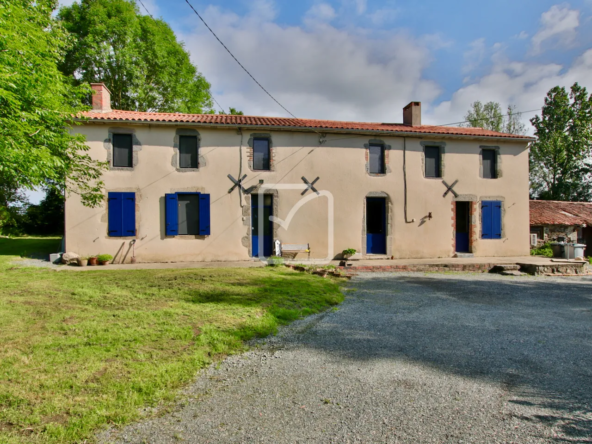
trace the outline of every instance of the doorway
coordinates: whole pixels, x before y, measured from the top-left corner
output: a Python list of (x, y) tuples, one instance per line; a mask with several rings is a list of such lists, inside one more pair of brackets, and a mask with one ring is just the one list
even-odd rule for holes
[(368, 197), (366, 200), (366, 231), (367, 235), (366, 244), (366, 254), (386, 254), (386, 199), (378, 197)]
[(456, 221), (455, 227), (456, 247), (456, 252), (463, 253), (470, 253), (470, 247), (469, 243), (470, 235), (470, 202), (460, 202), (456, 201), (456, 213), (455, 217)]
[[(251, 218), (252, 248), (252, 256), (257, 258), (260, 254), (260, 249), (262, 246), (262, 256), (267, 257), (272, 256), (273, 238), (273, 222), (269, 219), (273, 214), (273, 195), (269, 194), (263, 194), (263, 207), (260, 207), (260, 198), (258, 194), (251, 194)], [(259, 221), (259, 216), (263, 216), (263, 230), (260, 232)]]

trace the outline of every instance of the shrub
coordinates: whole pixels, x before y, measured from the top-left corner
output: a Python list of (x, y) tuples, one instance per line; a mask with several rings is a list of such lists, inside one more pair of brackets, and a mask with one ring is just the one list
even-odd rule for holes
[(101, 262), (104, 262), (111, 261), (113, 258), (114, 257), (108, 254), (101, 254), (97, 256), (97, 260)]
[(548, 257), (553, 257), (553, 251), (550, 244), (548, 242), (540, 247), (531, 250), (531, 255), (541, 256)]
[(342, 251), (342, 255), (345, 256), (351, 256), (355, 254), (357, 250), (353, 249), (354, 248), (350, 248)]

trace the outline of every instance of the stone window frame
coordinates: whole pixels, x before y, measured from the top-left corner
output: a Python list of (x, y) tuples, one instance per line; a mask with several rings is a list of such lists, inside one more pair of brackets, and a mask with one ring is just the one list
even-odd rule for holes
[[(173, 154), (171, 163), (177, 172), (186, 173), (197, 172), (207, 166), (206, 158), (202, 155), (201, 144), (201, 134), (196, 129), (178, 128), (175, 132), (173, 143)], [(197, 136), (198, 162), (197, 168), (181, 168), (179, 163), (180, 155), (180, 136)]]
[[(251, 133), (248, 142), (247, 152), (248, 162), (249, 169), (253, 172), (262, 173), (275, 171), (275, 149), (273, 145), (272, 133)], [(269, 170), (264, 170), (254, 169), (254, 147), (253, 147), (255, 139), (268, 139), (269, 144), (270, 156), (270, 161)]]
[[(494, 146), (480, 145), (479, 158), (479, 166), (480, 164), (479, 172), (479, 178), (486, 180), (496, 180), (502, 178), (502, 157), (500, 151), (500, 146)], [(485, 178), (483, 172), (483, 150), (494, 150), (496, 153), (496, 178)]]
[[(424, 179), (433, 180), (440, 180), (444, 179), (445, 175), (445, 162), (446, 142), (436, 141), (423, 141), (419, 143), (422, 147), (422, 174)], [(440, 152), (440, 177), (426, 177), (426, 168), (425, 151), (426, 147), (438, 147)]]
[[(369, 139), (367, 143), (364, 144), (365, 152), (365, 170), (368, 175), (372, 177), (383, 177), (392, 172), (390, 168), (389, 161), (389, 153), (392, 148), (392, 146), (381, 139)], [(384, 149), (384, 173), (371, 173), (370, 170), (370, 153), (369, 153), (371, 145), (381, 145)]]
[(452, 256), (456, 255), (456, 202), (469, 202), (469, 222), (470, 226), (469, 235), (469, 254), (475, 254), (475, 246), (479, 238), (477, 222), (478, 222), (477, 209), (480, 204), (480, 200), (476, 195), (466, 194), (462, 194), (452, 199)]
[(361, 253), (363, 258), (381, 256), (383, 255), (369, 254), (367, 252), (367, 237), (366, 212), (367, 198), (372, 198), (377, 197), (386, 199), (386, 213), (386, 252), (385, 257), (391, 257), (393, 248), (393, 234), (394, 222), (393, 218), (394, 214), (394, 205), (393, 200), (388, 193), (381, 191), (374, 192), (368, 192), (364, 197), (362, 220), (362, 249)]
[[(246, 235), (241, 239), (241, 243), (248, 251), (248, 256), (252, 259), (258, 259), (252, 256), (252, 217), (251, 212), (252, 204), (251, 200), (253, 196), (258, 194), (271, 195), (273, 196), (273, 202), (272, 206), (273, 216), (278, 216), (279, 208), (279, 193), (277, 189), (267, 189), (262, 193), (259, 192), (259, 186), (244, 196), (245, 200), (245, 204), (242, 208), (243, 225), (246, 226)], [(273, 234), (273, 243), (279, 239), (279, 232), (280, 224), (273, 222), (272, 226)], [(258, 172), (262, 170), (254, 170)]]
[[(104, 147), (107, 152), (107, 160), (110, 171), (133, 171), (139, 162), (139, 157), (138, 153), (142, 150), (142, 145), (137, 137), (135, 128), (123, 127), (110, 127), (108, 130), (108, 138), (104, 142)], [(132, 135), (132, 167), (113, 167), (113, 135), (117, 134), (125, 134)]]
[[(506, 238), (505, 217), (506, 215), (505, 198), (504, 196), (480, 196), (478, 203), (479, 204), (477, 217), (479, 221), (479, 225), (478, 236), (479, 241), (504, 241)], [(482, 229), (483, 230), (481, 201), (501, 201), (501, 239), (484, 239)]]

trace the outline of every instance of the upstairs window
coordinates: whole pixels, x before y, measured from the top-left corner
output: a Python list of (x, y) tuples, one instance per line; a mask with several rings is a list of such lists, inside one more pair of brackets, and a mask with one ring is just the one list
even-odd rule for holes
[(481, 206), (482, 239), (501, 239), (502, 235), (502, 201), (482, 201)]
[(497, 154), (496, 150), (492, 149), (482, 149), (482, 158), (483, 178), (490, 179), (497, 179)]
[(176, 193), (165, 195), (165, 210), (166, 232), (166, 236), (189, 235), (210, 235), (210, 195), (201, 193)]
[(440, 147), (436, 146), (425, 146), (425, 178), (441, 178), (441, 158)]
[(198, 141), (197, 136), (179, 136), (179, 168), (185, 168), (198, 169)]
[(385, 147), (380, 144), (371, 144), (369, 147), (369, 173), (374, 174), (385, 174)]
[(113, 134), (112, 138), (113, 140), (113, 167), (120, 167), (133, 168), (133, 143), (131, 134)]
[(255, 138), (253, 141), (253, 170), (270, 170), (270, 142), (268, 138)]
[(131, 192), (108, 192), (108, 235), (111, 237), (119, 237), (136, 236), (135, 204), (135, 193)]

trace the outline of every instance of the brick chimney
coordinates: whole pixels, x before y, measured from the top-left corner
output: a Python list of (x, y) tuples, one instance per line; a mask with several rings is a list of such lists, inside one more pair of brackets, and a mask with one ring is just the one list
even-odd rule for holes
[(421, 126), (421, 102), (410, 102), (403, 110), (403, 124), (411, 126)]
[(104, 113), (112, 111), (111, 107), (110, 98), (111, 93), (103, 83), (90, 83), (93, 91), (92, 102), (92, 112), (100, 112)]

